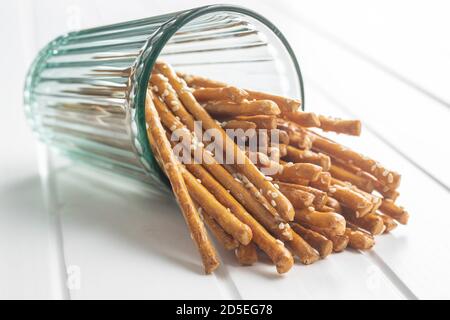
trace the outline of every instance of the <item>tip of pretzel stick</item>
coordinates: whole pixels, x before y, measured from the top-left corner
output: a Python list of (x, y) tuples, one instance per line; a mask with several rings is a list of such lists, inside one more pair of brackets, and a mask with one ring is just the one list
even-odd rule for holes
[(279, 274), (283, 274), (288, 272), (292, 267), (294, 263), (294, 260), (292, 255), (289, 251), (288, 249), (284, 248), (283, 252), (277, 258), (275, 262), (277, 271)]

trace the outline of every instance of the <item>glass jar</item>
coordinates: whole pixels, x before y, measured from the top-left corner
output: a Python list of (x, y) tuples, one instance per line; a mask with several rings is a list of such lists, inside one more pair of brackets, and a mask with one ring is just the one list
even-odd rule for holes
[(24, 101), (26, 114), (31, 126), (41, 140), (73, 159), (101, 167), (113, 172), (136, 178), (152, 185), (157, 189), (167, 188), (166, 179), (154, 158), (147, 139), (144, 109), (147, 85), (153, 65), (158, 57), (173, 65), (179, 71), (205, 76), (245, 88), (251, 88), (305, 100), (300, 70), (293, 51), (279, 30), (265, 18), (250, 10), (235, 6), (211, 5), (134, 21), (83, 30), (62, 35), (47, 45), (38, 55), (30, 68), (25, 85)]

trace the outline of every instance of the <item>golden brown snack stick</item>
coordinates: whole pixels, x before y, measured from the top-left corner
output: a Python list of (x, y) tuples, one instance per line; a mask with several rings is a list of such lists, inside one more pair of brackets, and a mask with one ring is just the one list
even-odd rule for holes
[(207, 212), (202, 209), (204, 208), (199, 207), (197, 212), (203, 212), (203, 220), (208, 227), (211, 232), (220, 244), (227, 250), (233, 250), (237, 248), (239, 246), (239, 242), (236, 240), (225, 231)]
[(358, 227), (368, 231), (369, 233), (374, 235), (378, 235), (384, 232), (385, 228), (384, 223), (382, 218), (372, 213), (367, 214), (363, 217), (357, 218), (354, 217), (354, 213), (349, 209), (344, 207), (342, 213), (348, 221), (352, 223)]
[(237, 129), (241, 129), (245, 131), (250, 129), (254, 129), (254, 131), (257, 127), (255, 123), (247, 121), (239, 120), (229, 120), (231, 121), (226, 121), (224, 126), (222, 122), (222, 126), (225, 130), (229, 129), (233, 129), (233, 130)]
[(349, 187), (344, 187), (337, 184), (331, 185), (328, 191), (331, 196), (339, 201), (339, 202), (355, 212), (355, 217), (362, 217), (370, 212), (373, 207), (373, 203), (361, 194), (353, 190)]
[(389, 216), (393, 218), (402, 224), (407, 224), (409, 219), (409, 215), (407, 211), (404, 208), (397, 205), (391, 200), (387, 199), (383, 199), (382, 202), (381, 206), (379, 207), (379, 211), (380, 211), (384, 214)]
[(319, 117), (314, 113), (301, 111), (297, 111), (295, 112), (283, 112), (283, 117), (303, 127), (320, 127), (320, 122)]
[(395, 190), (400, 185), (400, 175), (394, 171), (390, 171), (374, 160), (360, 154), (337, 143), (309, 131), (309, 132), (313, 138), (313, 149), (327, 154), (333, 157), (340, 159), (356, 166), (376, 177), (380, 181), (388, 187)]
[(280, 111), (277, 105), (273, 102), (269, 100), (256, 100), (252, 101), (244, 100), (240, 103), (236, 103), (231, 101), (226, 101), (222, 100), (220, 101), (210, 101), (204, 104), (204, 109), (211, 115), (218, 117), (234, 117), (241, 116), (264, 115), (278, 115)]
[(199, 181), (187, 170), (183, 168), (182, 174), (186, 184), (193, 199), (207, 212), (211, 215), (214, 219), (225, 231), (242, 244), (246, 245), (252, 240), (252, 229), (236, 217), (237, 213), (231, 211), (231, 208), (227, 208), (220, 203), (200, 181)]
[(314, 195), (314, 199), (312, 204), (316, 209), (320, 209), (327, 203), (328, 195), (324, 192), (320, 190), (316, 189), (312, 187), (302, 185), (294, 184), (279, 182), (280, 190), (284, 191), (283, 190), (291, 189), (296, 190), (300, 190)]
[(333, 177), (342, 181), (346, 181), (354, 185), (362, 190), (370, 193), (374, 190), (373, 181), (364, 177), (360, 175), (355, 174), (338, 165), (332, 163), (329, 171)]
[(308, 150), (301, 150), (290, 145), (286, 146), (287, 154), (286, 158), (296, 163), (312, 163), (318, 165), (322, 167), (324, 171), (328, 171), (331, 165), (330, 157), (324, 154), (318, 153)]
[[(190, 91), (186, 90), (185, 86), (182, 82), (176, 75), (172, 68), (165, 63), (157, 62), (156, 67), (162, 74), (168, 78), (170, 83), (176, 92), (185, 107), (197, 120), (202, 121), (204, 130), (213, 129), (219, 134), (223, 144), (218, 146), (227, 152), (224, 153), (231, 154), (234, 158), (234, 166), (257, 188), (262, 190), (265, 196), (270, 195), (277, 195), (273, 199), (277, 210), (281, 217), (288, 221), (292, 220), (294, 216), (294, 209), (290, 203), (273, 185), (258, 169), (246, 156), (244, 152), (229, 138), (225, 132), (197, 102)], [(243, 163), (239, 163), (242, 159)]]
[(248, 266), (252, 265), (258, 261), (258, 257), (256, 247), (253, 242), (248, 243), (250, 244), (244, 246), (242, 244), (235, 250), (235, 254), (239, 263), (244, 266)]
[(193, 94), (196, 99), (201, 102), (209, 101), (214, 100), (212, 101), (225, 100), (230, 100), (234, 102), (239, 103), (248, 98), (248, 93), (245, 91), (236, 87), (230, 86), (225, 87), (215, 88), (198, 88), (193, 90)]
[(342, 208), (339, 202), (340, 201), (338, 201), (330, 196), (327, 197), (326, 205), (334, 209), (334, 211), (338, 212), (338, 213), (342, 212)]
[(275, 116), (263, 115), (255, 115), (251, 116), (238, 116), (233, 119), (247, 121), (255, 123), (258, 129), (265, 129), (269, 130), (276, 129), (277, 127), (277, 123), (276, 118)]
[(375, 242), (374, 238), (370, 235), (364, 232), (362, 232), (358, 230), (354, 230), (350, 228), (346, 228), (345, 234), (349, 239), (348, 246), (354, 249), (361, 250), (366, 250), (370, 249), (374, 246)]
[(313, 194), (307, 192), (299, 189), (287, 187), (283, 184), (279, 184), (281, 192), (287, 197), (294, 207), (296, 209), (303, 209), (312, 206), (314, 199), (315, 198)]
[(178, 77), (183, 78), (190, 87), (199, 88), (216, 88), (225, 87), (228, 85), (225, 83), (221, 82), (210, 79), (205, 77), (194, 75), (186, 74), (181, 72), (177, 72)]
[(322, 259), (332, 253), (333, 249), (333, 242), (328, 239), (324, 236), (319, 233), (309, 229), (305, 228), (297, 223), (291, 223), (291, 226), (295, 232), (299, 234), (303, 239), (317, 251)]
[(288, 112), (293, 112), (299, 110), (301, 105), (301, 101), (297, 99), (295, 99), (287, 98), (282, 96), (251, 90), (244, 89), (247, 91), (249, 95), (249, 99), (266, 100), (270, 100), (276, 103), (279, 107), (283, 113)]
[[(203, 184), (208, 186), (208, 190), (217, 191), (214, 195), (221, 201), (226, 201), (226, 199), (232, 195), (248, 210), (249, 210), (258, 221), (273, 234), (275, 234), (282, 240), (288, 240), (292, 239), (292, 231), (289, 225), (282, 220), (274, 209), (272, 213), (273, 208), (269, 206), (264, 207), (256, 195), (257, 191), (264, 201), (266, 199), (256, 190), (248, 188), (248, 181), (242, 181), (238, 182), (223, 166), (217, 163), (215, 159), (200, 146), (201, 158), (196, 158), (197, 163), (203, 163), (203, 167), (196, 164), (185, 164), (191, 172), (203, 181)], [(154, 99), (155, 105), (161, 115), (161, 119), (165, 126), (173, 131), (181, 128), (185, 128), (182, 122), (173, 115), (168, 109), (164, 102), (158, 99)], [(233, 208), (235, 212), (242, 211), (235, 204), (232, 198), (227, 200), (227, 206)], [(204, 168), (206, 168), (220, 183), (211, 178)], [(227, 189), (217, 192), (222, 186)], [(231, 195), (229, 195), (227, 190), (230, 190)]]
[(337, 253), (342, 252), (348, 245), (349, 241), (349, 237), (345, 235), (330, 235), (329, 240), (331, 240), (333, 243), (333, 251)]
[(311, 225), (319, 228), (335, 230), (335, 234), (343, 234), (345, 230), (346, 224), (344, 217), (337, 213), (333, 212), (321, 212), (317, 211), (308, 209), (296, 209), (295, 222), (306, 225), (310, 226)]
[(293, 233), (293, 239), (285, 243), (294, 253), (299, 259), (302, 264), (308, 265), (313, 263), (317, 261), (320, 257), (313, 247), (306, 242), (301, 236), (294, 232)]
[(351, 135), (355, 136), (359, 136), (361, 132), (361, 122), (358, 120), (347, 120), (335, 119), (325, 116), (319, 115), (320, 127), (323, 131), (329, 131)]
[(214, 271), (219, 265), (217, 254), (208, 237), (203, 223), (196, 210), (183, 179), (179, 164), (172, 151), (170, 143), (167, 139), (163, 128), (152, 100), (152, 94), (148, 89), (145, 104), (145, 112), (146, 120), (149, 126), (147, 133), (155, 143), (156, 148), (155, 152), (159, 157), (164, 165), (164, 169), (171, 183), (174, 194), (178, 202), (193, 239), (196, 244), (202, 259), (205, 271), (208, 274)]
[(331, 184), (331, 174), (328, 172), (321, 172), (316, 180), (310, 181), (309, 185), (314, 188), (317, 189), (325, 191), (328, 191)]
[(272, 177), (277, 180), (289, 183), (297, 183), (298, 179), (303, 180), (314, 181), (318, 179), (320, 174), (322, 171), (321, 167), (313, 164), (307, 163), (289, 163), (281, 166), (281, 171), (273, 175)]
[(325, 205), (319, 210), (317, 211), (324, 212), (330, 211), (335, 212), (337, 211), (332, 207), (330, 207), (326, 205)]
[(398, 225), (392, 217), (376, 212), (378, 213), (374, 213), (382, 219), (385, 227), (384, 233), (388, 233), (396, 228), (397, 228)]
[(296, 147), (303, 149), (310, 149), (312, 146), (312, 142), (311, 138), (308, 134), (304, 128), (291, 121), (285, 119), (277, 118), (277, 128), (284, 131), (288, 134), (289, 138), (290, 144)]

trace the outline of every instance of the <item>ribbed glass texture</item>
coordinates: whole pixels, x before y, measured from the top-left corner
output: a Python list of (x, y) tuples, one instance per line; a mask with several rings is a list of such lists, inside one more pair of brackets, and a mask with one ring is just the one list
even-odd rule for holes
[(144, 115), (145, 93), (152, 66), (158, 57), (172, 64), (177, 70), (209, 77), (245, 88), (259, 89), (298, 98), (304, 98), (300, 71), (292, 51), (278, 30), (269, 22), (252, 11), (232, 6), (208, 6), (180, 12), (66, 34), (49, 43), (39, 54), (30, 69), (25, 86), (25, 110), (31, 126), (40, 139), (72, 158), (153, 184), (157, 188), (162, 188), (165, 179), (152, 154), (147, 139)]

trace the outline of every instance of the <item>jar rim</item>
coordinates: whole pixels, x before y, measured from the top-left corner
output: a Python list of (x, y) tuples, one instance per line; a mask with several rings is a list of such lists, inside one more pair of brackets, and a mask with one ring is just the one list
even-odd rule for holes
[[(137, 129), (136, 138), (142, 150), (141, 160), (146, 167), (160, 168), (154, 156), (147, 136), (147, 132), (145, 114), (145, 106), (146, 92), (151, 71), (159, 55), (166, 44), (176, 32), (190, 22), (197, 18), (210, 13), (222, 11), (242, 14), (250, 17), (260, 22), (273, 32), (274, 35), (280, 40), (287, 52), (291, 60), (299, 81), (302, 106), (304, 110), (304, 91), (302, 75), (299, 65), (294, 52), (287, 40), (278, 28), (266, 18), (252, 10), (240, 6), (216, 4), (212, 5), (208, 5), (180, 12), (163, 24), (148, 40), (143, 50), (136, 60), (135, 65), (135, 72), (132, 76), (131, 82), (130, 99), (130, 109), (135, 111), (134, 117), (130, 121), (135, 121)], [(165, 182), (168, 187), (170, 184), (162, 171), (158, 169), (158, 179)]]

